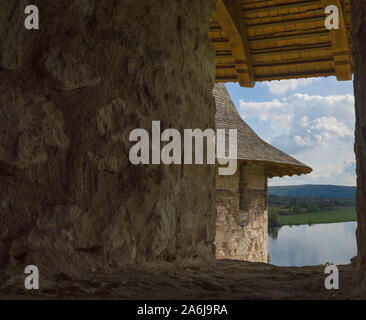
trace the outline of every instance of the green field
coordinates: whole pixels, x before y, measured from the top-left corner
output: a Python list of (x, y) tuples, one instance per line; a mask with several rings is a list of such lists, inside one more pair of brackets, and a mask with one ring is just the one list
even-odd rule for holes
[[(294, 215), (278, 215), (280, 224), (283, 225), (293, 225), (310, 224), (331, 223), (353, 221), (357, 221), (357, 216), (355, 207), (339, 207), (334, 210), (326, 212), (326, 211), (322, 212), (322, 211), (314, 213), (306, 213)], [(269, 209), (276, 212), (282, 208), (274, 206)]]

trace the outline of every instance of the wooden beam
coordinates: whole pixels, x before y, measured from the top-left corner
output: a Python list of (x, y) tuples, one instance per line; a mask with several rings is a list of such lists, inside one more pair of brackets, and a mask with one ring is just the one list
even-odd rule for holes
[[(258, 58), (263, 58), (276, 56), (280, 55), (281, 57), (287, 54), (299, 54), (306, 53), (304, 54), (319, 53), (325, 53), (330, 52), (331, 46), (327, 44), (328, 45), (324, 45), (317, 47), (309, 47), (300, 49), (296, 49), (290, 48), (292, 49), (274, 48), (263, 49), (257, 50), (252, 52), (252, 56)], [(301, 61), (298, 62), (301, 63)]]
[(339, 29), (334, 29), (330, 30), (330, 40), (331, 40), (333, 56), (337, 80), (341, 81), (352, 80), (352, 66), (350, 49), (348, 33), (345, 22), (344, 15), (344, 9), (339, 0), (322, 0), (322, 2), (324, 9), (329, 5), (336, 5), (339, 10)]
[(254, 69), (260, 69), (269, 68), (273, 69), (275, 67), (286, 67), (293, 66), (295, 65), (304, 67), (305, 66), (313, 66), (316, 64), (321, 63), (332, 62), (332, 58), (330, 57), (325, 57), (321, 58), (314, 58), (310, 60), (300, 59), (295, 59), (291, 61), (289, 60), (284, 60), (276, 62), (276, 61), (271, 62), (267, 63), (262, 63), (254, 64)]
[(247, 36), (244, 19), (241, 15), (240, 0), (218, 0), (216, 8), (216, 18), (229, 40), (230, 45), (235, 62), (237, 77), (237, 81), (244, 87), (254, 87), (255, 82), (254, 79), (254, 75)]
[(303, 7), (308, 8), (309, 6), (314, 7), (320, 7), (320, 3), (319, 0), (311, 0), (309, 1), (299, 2), (288, 4), (283, 4), (271, 6), (266, 6), (257, 8), (247, 8), (243, 11), (246, 13), (258, 13), (275, 11), (287, 9), (291, 9), (296, 8), (296, 9), (303, 8)]
[(270, 27), (284, 27), (284, 28), (289, 26), (291, 27), (295, 26), (299, 24), (312, 23), (319, 23), (319, 24), (324, 22), (324, 16), (322, 15), (323, 16), (318, 16), (309, 18), (295, 19), (283, 21), (273, 22), (263, 23), (248, 25), (247, 28), (249, 30), (262, 29)]
[(220, 82), (218, 83), (222, 82), (226, 83), (227, 82), (236, 82), (237, 80), (237, 78), (233, 76), (231, 77), (229, 76), (225, 77), (219, 76), (217, 77), (216, 78), (216, 82)]
[(307, 39), (325, 37), (329, 37), (329, 31), (325, 31), (326, 32), (324, 32), (302, 33), (293, 35), (280, 36), (274, 37), (273, 36), (265, 38), (258, 38), (254, 39), (249, 38), (249, 40), (250, 44), (254, 44), (261, 43), (279, 41), (284, 41), (296, 39)]
[(260, 75), (256, 76), (256, 81), (270, 81), (274, 80), (295, 79), (303, 78), (320, 77), (327, 77), (332, 75), (336, 75), (334, 70), (320, 70), (322, 71), (310, 72), (298, 72), (300, 73), (276, 74), (272, 73), (270, 74)]

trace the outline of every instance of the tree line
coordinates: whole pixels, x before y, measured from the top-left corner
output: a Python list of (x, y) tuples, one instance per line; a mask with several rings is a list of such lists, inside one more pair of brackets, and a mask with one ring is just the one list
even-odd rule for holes
[(352, 207), (356, 205), (355, 199), (337, 199), (332, 198), (328, 199), (324, 198), (312, 198), (290, 197), (286, 197), (274, 195), (269, 195), (268, 199), (269, 207), (278, 207), (277, 213), (280, 215), (292, 215), (310, 213), (322, 212), (327, 211), (331, 211), (339, 207)]

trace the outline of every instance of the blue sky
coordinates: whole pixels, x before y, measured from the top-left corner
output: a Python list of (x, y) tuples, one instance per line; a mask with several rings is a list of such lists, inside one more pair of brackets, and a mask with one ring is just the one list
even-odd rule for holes
[(275, 81), (259, 83), (253, 88), (243, 88), (235, 83), (228, 83), (226, 86), (239, 113), (245, 122), (264, 140), (313, 168), (313, 172), (309, 175), (269, 179), (269, 185), (278, 185), (317, 184), (356, 185), (355, 162), (355, 156), (353, 151), (354, 139), (354, 125), (355, 121), (353, 81), (338, 82), (334, 76), (327, 78), (311, 78), (307, 79)]

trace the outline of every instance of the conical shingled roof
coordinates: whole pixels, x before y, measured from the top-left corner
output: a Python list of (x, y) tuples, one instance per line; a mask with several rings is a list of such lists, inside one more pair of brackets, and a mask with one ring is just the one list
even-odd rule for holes
[(238, 113), (234, 105), (224, 84), (222, 83), (216, 83), (214, 87), (213, 93), (216, 103), (216, 129), (237, 129), (237, 140), (238, 144), (237, 155), (238, 160), (253, 161), (262, 163), (268, 170), (268, 174), (270, 178), (279, 176), (280, 177), (287, 175), (291, 176), (295, 175), (308, 174), (313, 170), (304, 164), (267, 143), (260, 138), (242, 119)]

